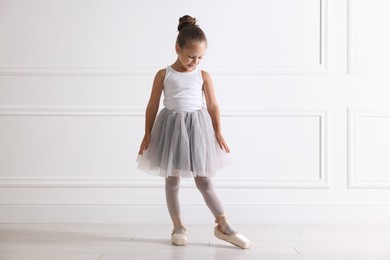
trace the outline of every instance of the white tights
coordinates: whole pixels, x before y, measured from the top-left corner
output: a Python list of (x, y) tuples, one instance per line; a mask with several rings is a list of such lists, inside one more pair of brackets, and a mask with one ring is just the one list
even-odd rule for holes
[[(203, 197), (206, 204), (216, 219), (220, 215), (224, 213), (224, 209), (222, 204), (214, 188), (211, 178), (205, 177), (196, 177), (194, 178), (196, 186), (201, 193)], [(165, 185), (166, 201), (169, 213), (172, 219), (175, 217), (180, 216), (180, 206), (178, 192), (179, 194), (180, 181), (180, 177), (166, 177), (165, 180)], [(226, 231), (227, 234), (233, 233), (234, 229), (229, 225), (228, 229)]]

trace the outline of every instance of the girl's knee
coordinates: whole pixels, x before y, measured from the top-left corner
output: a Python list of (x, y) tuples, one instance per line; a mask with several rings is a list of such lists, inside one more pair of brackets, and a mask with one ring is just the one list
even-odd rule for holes
[(213, 189), (213, 187), (211, 179), (207, 177), (194, 177), (197, 188), (201, 191)]
[(167, 177), (165, 180), (165, 187), (168, 189), (178, 189), (179, 187), (180, 182), (180, 178), (178, 177)]

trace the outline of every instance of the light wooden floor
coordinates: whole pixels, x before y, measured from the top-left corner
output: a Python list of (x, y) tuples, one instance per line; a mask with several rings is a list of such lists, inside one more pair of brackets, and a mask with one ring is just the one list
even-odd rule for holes
[(170, 235), (171, 227), (167, 225), (96, 224), (0, 224), (0, 259), (13, 260), (26, 259), (49, 260), (98, 260), (127, 260), (131, 259), (140, 260), (179, 260), (183, 259), (194, 260), (212, 259), (231, 260), (241, 259), (252, 260), (310, 260), (365, 260), (390, 259), (390, 225), (239, 225), (234, 226), (250, 238), (254, 244), (250, 250), (239, 249), (213, 237), (213, 225), (190, 225), (186, 227), (189, 238), (189, 244), (184, 247), (171, 246)]

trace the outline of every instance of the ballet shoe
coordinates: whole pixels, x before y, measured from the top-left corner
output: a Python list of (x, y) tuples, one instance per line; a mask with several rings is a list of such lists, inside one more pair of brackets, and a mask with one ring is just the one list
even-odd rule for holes
[(188, 239), (185, 233), (178, 233), (175, 232), (179, 229), (183, 229), (186, 233), (186, 229), (182, 224), (179, 216), (176, 216), (172, 218), (174, 226), (173, 230), (171, 234), (171, 238), (172, 244), (176, 245), (177, 246), (185, 246), (187, 243)]
[(172, 244), (176, 245), (177, 246), (183, 246), (187, 245), (188, 238), (187, 237), (185, 234), (182, 234), (172, 233), (171, 238)]
[(214, 229), (214, 233), (216, 237), (232, 244), (243, 249), (248, 249), (251, 245), (251, 241), (242, 234), (238, 232), (235, 232), (229, 235), (223, 232), (228, 228), (228, 224), (226, 214), (222, 214), (217, 217), (215, 222), (218, 224)]

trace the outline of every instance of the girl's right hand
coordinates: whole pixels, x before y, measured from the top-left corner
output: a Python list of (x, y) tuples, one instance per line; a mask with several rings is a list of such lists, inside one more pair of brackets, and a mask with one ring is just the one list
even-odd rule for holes
[(140, 146), (140, 149), (138, 154), (141, 155), (142, 155), (144, 151), (148, 148), (151, 138), (150, 135), (145, 135)]

